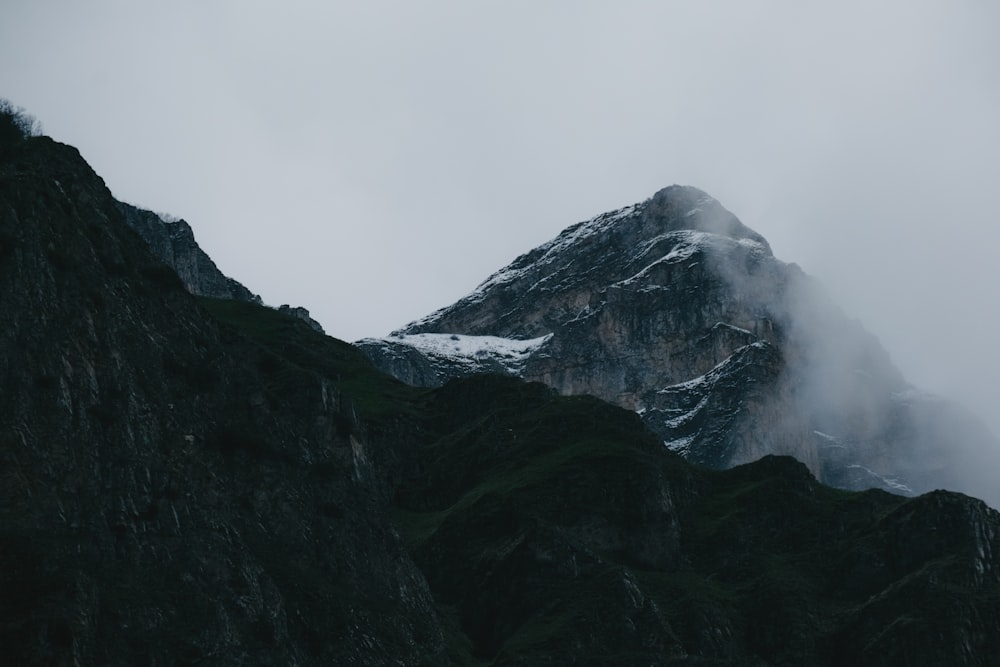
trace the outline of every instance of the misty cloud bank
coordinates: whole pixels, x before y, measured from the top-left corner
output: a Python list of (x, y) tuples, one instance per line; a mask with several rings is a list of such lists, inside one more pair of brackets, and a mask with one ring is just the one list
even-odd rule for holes
[[(756, 266), (734, 264), (725, 254), (711, 253), (706, 255), (712, 270), (739, 299), (741, 294), (767, 308), (759, 315), (775, 323), (773, 341), (780, 347), (784, 360), (773, 398), (775, 421), (768, 425), (769, 451), (789, 453), (804, 461), (820, 479), (845, 488), (882, 487), (905, 494), (922, 493), (938, 487), (961, 491), (1000, 507), (996, 475), (1000, 468), (1000, 441), (981, 419), (958, 403), (913, 385), (895, 365), (880, 341), (857, 320), (848, 317), (817, 280), (801, 271), (797, 265), (780, 262), (781, 270), (758, 270)], [(717, 218), (726, 221), (731, 214), (721, 208), (714, 212)], [(708, 226), (722, 228), (724, 224), (711, 221)]]

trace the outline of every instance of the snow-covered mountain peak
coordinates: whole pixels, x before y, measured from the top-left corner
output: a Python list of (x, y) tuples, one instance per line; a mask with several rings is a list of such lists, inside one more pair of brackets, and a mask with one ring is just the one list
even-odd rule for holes
[(737, 240), (744, 239), (760, 244), (771, 255), (771, 248), (764, 237), (744, 224), (718, 201), (703, 191), (690, 186), (673, 185), (659, 191), (643, 204), (644, 218), (652, 228), (662, 227), (664, 232), (688, 229), (720, 235)]
[(382, 369), (413, 385), (437, 386), (455, 376), (486, 371), (506, 373), (545, 383), (564, 394), (590, 394), (635, 411), (669, 448), (702, 465), (719, 468), (756, 460), (766, 454), (793, 455), (826, 483), (846, 488), (878, 487), (895, 492), (920, 492), (939, 487), (959, 489), (998, 503), (994, 480), (983, 474), (1000, 456), (995, 438), (946, 403), (913, 393), (875, 338), (847, 316), (797, 266), (776, 260), (767, 241), (700, 189), (677, 185), (662, 189), (646, 200), (578, 223), (494, 273), (463, 299), (399, 330), (394, 338), (361, 341), (360, 347)]
[[(698, 253), (727, 260), (735, 254), (758, 259), (773, 256), (765, 238), (743, 224), (716, 200), (695, 187), (674, 185), (660, 190), (647, 200), (611, 211), (568, 227), (552, 240), (524, 254), (490, 276), (459, 301), (409, 324), (393, 335), (427, 332), (451, 332), (456, 329), (451, 322), (457, 314), (493, 301), (506, 302), (510, 294), (528, 295), (538, 293), (575, 292), (568, 305), (574, 316), (587, 306), (585, 295), (613, 285), (622, 286), (646, 279), (654, 289), (656, 272), (645, 271), (656, 265), (683, 261)], [(532, 338), (549, 333), (552, 317), (545, 317), (511, 326), (493, 321), (468, 333), (516, 338)], [(563, 322), (562, 313), (553, 316)]]
[(527, 269), (544, 267), (553, 263), (575, 247), (607, 232), (617, 223), (635, 216), (643, 204), (634, 204), (614, 211), (599, 215), (589, 220), (577, 224), (565, 230), (554, 239), (527, 254), (520, 257), (511, 264), (497, 272), (485, 280), (474, 290), (473, 294), (480, 294), (492, 288), (512, 282), (523, 275)]

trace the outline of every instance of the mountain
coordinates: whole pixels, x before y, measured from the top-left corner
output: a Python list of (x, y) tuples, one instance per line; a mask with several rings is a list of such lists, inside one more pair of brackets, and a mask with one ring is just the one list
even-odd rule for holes
[[(238, 281), (225, 275), (197, 243), (191, 226), (183, 219), (168, 219), (156, 213), (119, 201), (117, 205), (127, 224), (141, 236), (155, 257), (175, 271), (187, 291), (198, 296), (245, 301), (262, 304), (261, 296), (253, 293)], [(322, 326), (310, 316), (306, 308), (283, 305), (279, 308), (304, 321), (317, 331), (323, 333)]]
[[(0, 307), (6, 318), (0, 337), (0, 458), (3, 462), (0, 509), (0, 651), (2, 664), (383, 664), (398, 659), (413, 664), (441, 648), (429, 590), (386, 516), (383, 481), (369, 470), (380, 459), (335, 382), (265, 350), (210, 315), (132, 229), (104, 184), (72, 148), (37, 137), (15, 147), (0, 166)], [(313, 331), (299, 321), (248, 302), (273, 319), (259, 325)], [(329, 341), (328, 356), (360, 364), (354, 348)], [(385, 646), (369, 647), (373, 635)]]
[(454, 377), (482, 371), (501, 372), (544, 383), (567, 395), (591, 394), (640, 414), (645, 424), (670, 448), (694, 463), (720, 469), (752, 461), (768, 454), (791, 455), (803, 462), (822, 482), (846, 489), (878, 488), (913, 495), (939, 488), (962, 490), (1000, 506), (1000, 493), (992, 475), (1000, 466), (1000, 443), (976, 418), (957, 406), (907, 384), (876, 339), (845, 315), (800, 267), (775, 259), (768, 242), (708, 195), (692, 187), (671, 186), (644, 201), (571, 226), (553, 240), (517, 258), (462, 299), (381, 339), (367, 339), (357, 343), (379, 368), (413, 385), (437, 386)]
[[(39, 136), (0, 145), (0, 430), (0, 663), (15, 665), (780, 665), (986, 665), (1000, 652), (1000, 515), (976, 499), (944, 491), (909, 499), (876, 490), (856, 493), (821, 486), (802, 463), (775, 455), (721, 472), (693, 466), (664, 446), (636, 414), (589, 396), (561, 396), (544, 385), (495, 374), (457, 379), (435, 389), (415, 389), (377, 371), (355, 347), (320, 334), (296, 316), (248, 300), (196, 297), (134, 230), (104, 184), (74, 149)], [(531, 356), (545, 339), (525, 347), (493, 345), (498, 355)]]
[(185, 220), (168, 220), (152, 211), (144, 210), (123, 202), (116, 202), (126, 222), (144, 239), (155, 256), (173, 269), (181, 279), (188, 291), (199, 296), (232, 299), (262, 303), (261, 298), (237, 281), (223, 274), (212, 260), (195, 241), (193, 230)]

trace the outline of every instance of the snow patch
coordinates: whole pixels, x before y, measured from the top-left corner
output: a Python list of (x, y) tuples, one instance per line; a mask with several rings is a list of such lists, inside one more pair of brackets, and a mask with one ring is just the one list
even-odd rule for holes
[(713, 384), (722, 373), (726, 367), (751, 348), (758, 349), (766, 349), (771, 345), (765, 341), (758, 340), (739, 348), (705, 374), (658, 390), (657, 394), (668, 394), (698, 390), (705, 384)]
[(699, 401), (694, 408), (676, 417), (665, 420), (663, 423), (666, 427), (673, 429), (677, 428), (691, 421), (705, 406), (709, 400), (710, 394), (705, 394)]
[[(635, 213), (638, 205), (634, 204), (599, 216), (569, 228), (554, 239), (538, 248), (540, 257), (526, 268), (533, 268), (551, 263), (566, 249), (584, 239), (604, 231), (611, 227), (614, 223)], [(502, 269), (488, 278), (475, 289), (467, 298), (473, 298), (484, 293), (491, 288), (500, 285), (507, 284), (524, 275), (525, 269), (516, 262)]]
[[(486, 279), (471, 292), (456, 303), (439, 309), (407, 325), (407, 329), (417, 328), (438, 319), (458, 305), (482, 302), (491, 288), (511, 284), (539, 267), (552, 263), (563, 256), (563, 251), (587, 238), (605, 231), (619, 221), (635, 214), (643, 204), (633, 204), (614, 211), (604, 213), (567, 229), (554, 239), (517, 259), (509, 265), (501, 269)], [(528, 262), (528, 257), (538, 254), (538, 258)]]
[(738, 244), (748, 249), (755, 254), (769, 254), (765, 246), (758, 241), (747, 238), (740, 238), (736, 240)]
[(663, 443), (666, 448), (676, 453), (681, 454), (686, 453), (696, 436), (694, 434), (668, 441), (664, 441)]
[[(749, 249), (753, 254), (766, 253), (766, 248), (762, 243), (747, 238), (733, 239), (715, 233), (691, 230), (677, 230), (660, 235), (650, 240), (633, 256), (634, 261), (648, 254), (654, 249), (665, 242), (673, 242), (673, 246), (668, 253), (652, 261), (631, 277), (617, 282), (614, 286), (623, 287), (641, 281), (656, 267), (662, 264), (683, 262), (692, 258), (697, 252), (705, 250), (712, 244), (720, 245), (733, 244)], [(698, 264), (692, 263), (688, 269)]]
[(750, 331), (744, 328), (738, 327), (734, 325), (723, 322), (718, 322), (711, 328), (714, 330), (722, 328), (723, 329), (727, 329), (742, 334), (749, 336), (754, 337), (754, 334)]
[(551, 338), (552, 334), (528, 340), (521, 340), (490, 336), (476, 336), (442, 333), (422, 333), (418, 334), (395, 335), (382, 341), (404, 344), (414, 348), (426, 355), (447, 359), (465, 365), (473, 366), (482, 361), (494, 361), (499, 363), (510, 372), (516, 372), (528, 357), (537, 350)]
[[(693, 390), (704, 384), (708, 381), (706, 374), (688, 380), (680, 383), (675, 384), (659, 390), (656, 392), (659, 394), (675, 393), (679, 391), (688, 391)], [(716, 368), (727, 362), (731, 358), (728, 358), (718, 366)]]

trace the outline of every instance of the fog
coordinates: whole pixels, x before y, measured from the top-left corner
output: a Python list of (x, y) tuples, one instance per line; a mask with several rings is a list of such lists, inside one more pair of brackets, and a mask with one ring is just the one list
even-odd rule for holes
[(1000, 14), (994, 3), (908, 1), (827, 3), (759, 2), (482, 3), (380, 1), (360, 3), (177, 2), (157, 5), (111, 1), (8, 0), (0, 11), (0, 94), (38, 117), (48, 135), (77, 147), (121, 200), (185, 218), (220, 267), (274, 304), (305, 305), (332, 335), (349, 340), (385, 333), (463, 296), (491, 272), (575, 222), (642, 199), (671, 182), (694, 185), (711, 194), (769, 241), (777, 255), (817, 277), (843, 309), (878, 337), (909, 380), (960, 400), (1000, 427), (993, 379), (1000, 371), (996, 249), (1000, 139), (1000, 44), (994, 37)]

